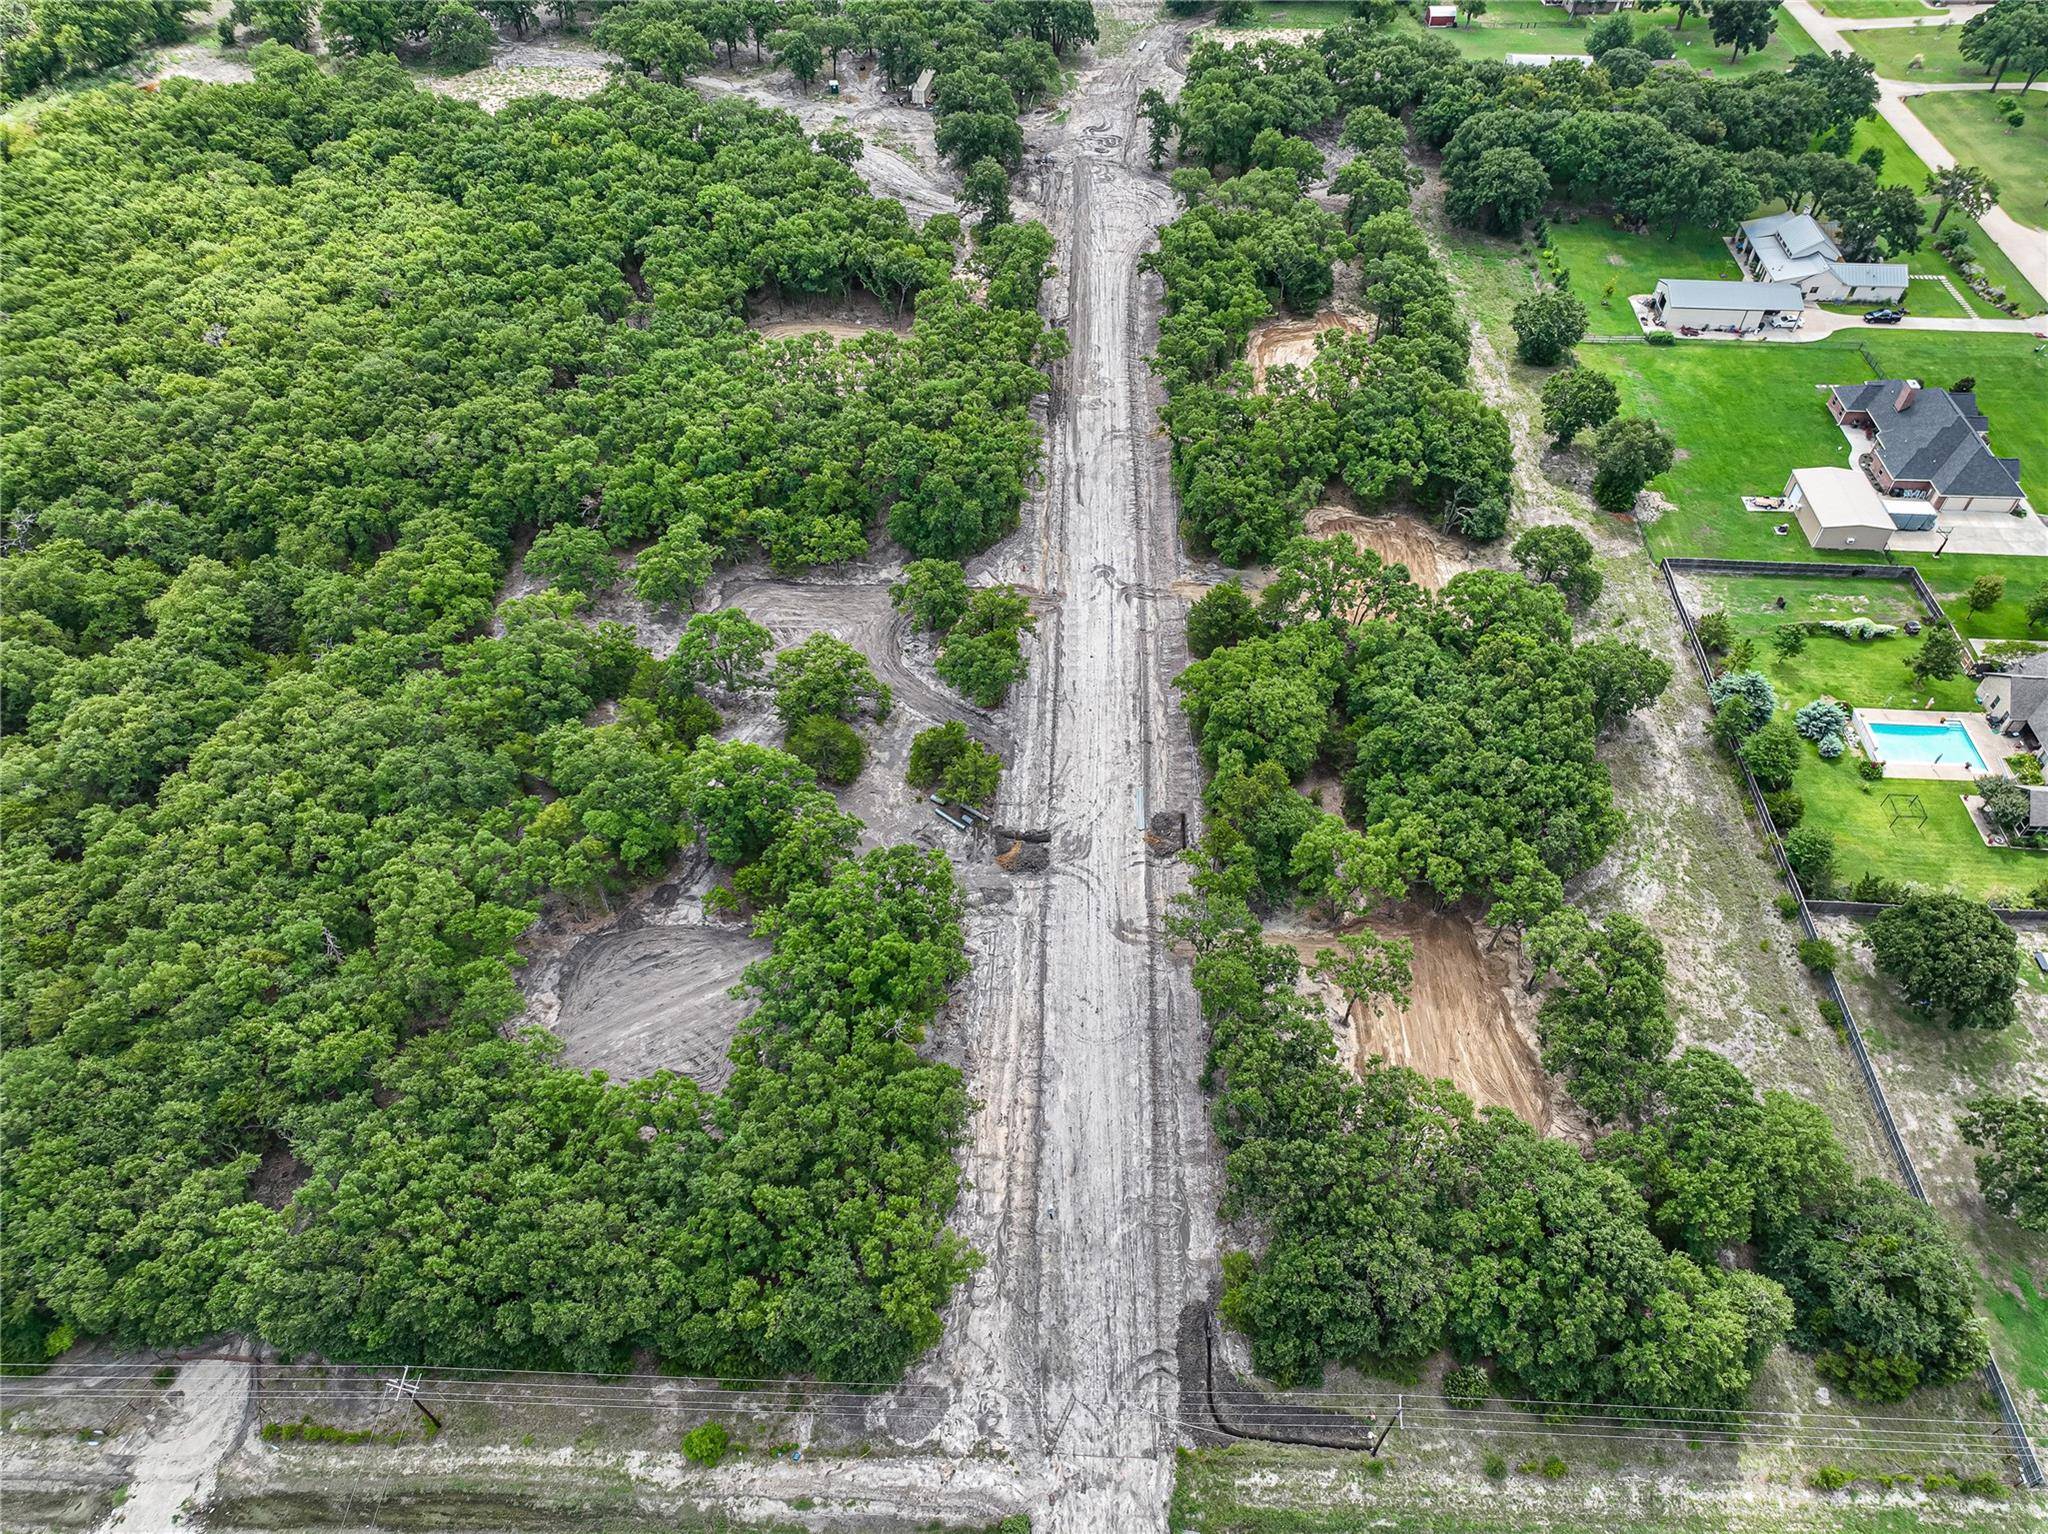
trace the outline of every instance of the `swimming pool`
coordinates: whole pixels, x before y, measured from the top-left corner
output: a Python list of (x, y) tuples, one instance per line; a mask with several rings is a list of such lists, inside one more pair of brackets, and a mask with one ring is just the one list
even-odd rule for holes
[(1866, 721), (1864, 725), (1873, 756), (1880, 761), (1966, 767), (1977, 774), (1987, 771), (1986, 764), (1964, 725), (1953, 721), (1935, 724), (1918, 724)]

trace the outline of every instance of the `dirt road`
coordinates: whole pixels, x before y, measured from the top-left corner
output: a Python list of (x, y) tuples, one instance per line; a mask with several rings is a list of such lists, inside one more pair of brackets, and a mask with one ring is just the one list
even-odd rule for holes
[(1048, 309), (1072, 340), (1050, 395), (1046, 483), (1023, 535), (996, 551), (987, 574), (1045, 591), (1041, 658), (1012, 712), (1021, 748), (1013, 772), (1034, 821), (1054, 829), (1053, 868), (1022, 887), (1012, 915), (981, 949), (968, 1029), (974, 1044), (973, 1090), (985, 1102), (966, 1161), (972, 1186), (961, 1224), (989, 1260), (954, 1316), (938, 1359), (942, 1371), (980, 1380), (983, 1400), (1001, 1402), (1018, 1455), (1043, 1454), (1060, 1487), (1034, 1526), (1060, 1533), (1162, 1529), (1173, 1464), (1177, 1313), (1190, 1288), (1189, 1221), (1213, 1206), (1201, 1161), (1209, 1152), (1196, 1088), (1198, 1033), (1185, 975), (1154, 936), (1165, 901), (1181, 872), (1149, 854), (1141, 824), (1150, 809), (1191, 807), (1198, 787), (1191, 745), (1171, 706), (1170, 679), (1184, 661), (1182, 603), (1164, 592), (1176, 573), (1172, 505), (1153, 383), (1144, 364), (1158, 295), (1136, 266), (1175, 207), (1163, 180), (1143, 171), (1135, 103), (1147, 84), (1171, 91), (1184, 32), (1161, 26), (1082, 78), (1063, 122), (1038, 129), (1022, 194), (1040, 209), (1060, 242)]

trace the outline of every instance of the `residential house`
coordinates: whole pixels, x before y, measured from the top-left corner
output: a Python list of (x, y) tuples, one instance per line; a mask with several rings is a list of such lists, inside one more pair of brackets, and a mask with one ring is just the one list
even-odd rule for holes
[(1902, 263), (1868, 263), (1843, 261), (1839, 248), (1813, 216), (1786, 212), (1743, 222), (1734, 240), (1735, 254), (1752, 277), (1761, 282), (1797, 284), (1810, 302), (1896, 303), (1904, 298), (1909, 280), (1908, 267)]
[[(2019, 459), (1995, 456), (1987, 442), (1988, 421), (1978, 410), (1974, 394), (1924, 388), (1917, 380), (1888, 379), (1830, 388), (1829, 409), (1838, 423), (1868, 433), (1871, 447), (1858, 461), (1880, 491), (1894, 499), (1927, 502), (1935, 514), (2010, 513), (2023, 509)], [(1937, 516), (1923, 513), (1918, 527), (1937, 527)], [(1902, 527), (1909, 525), (1895, 511), (1894, 520)]]
[(2036, 750), (2048, 743), (2048, 651), (2041, 651), (2004, 664), (2004, 669), (1983, 675), (1975, 692), (1991, 726), (2006, 735), (2021, 739), (2029, 749)]

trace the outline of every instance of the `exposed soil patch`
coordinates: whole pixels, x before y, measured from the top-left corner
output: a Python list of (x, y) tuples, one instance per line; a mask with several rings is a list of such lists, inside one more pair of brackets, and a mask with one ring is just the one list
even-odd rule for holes
[(843, 295), (762, 295), (748, 301), (748, 322), (765, 339), (822, 332), (836, 340), (856, 339), (879, 330), (908, 334), (911, 318), (907, 312), (900, 313), (862, 289)]
[(1326, 307), (1307, 319), (1274, 319), (1262, 323), (1251, 331), (1246, 353), (1256, 388), (1264, 389), (1268, 369), (1291, 365), (1306, 370), (1315, 360), (1317, 339), (1327, 330), (1337, 329), (1352, 333), (1371, 335), (1373, 327), (1370, 319)]
[(1449, 579), (1472, 566), (1458, 546), (1417, 516), (1404, 512), (1367, 516), (1336, 505), (1326, 505), (1310, 511), (1303, 522), (1309, 536), (1347, 535), (1357, 547), (1379, 553), (1389, 564), (1403, 564), (1416, 584), (1432, 590), (1441, 589)]
[(595, 933), (578, 941), (561, 962), (558, 1011), (551, 1030), (563, 1041), (565, 1062), (578, 1067), (601, 1069), (616, 1079), (639, 1078), (664, 1068), (679, 1071), (709, 1091), (722, 1087), (731, 1070), (726, 1051), (751, 1004), (727, 994), (749, 963), (765, 954), (767, 948), (740, 928), (681, 926)]
[[(1453, 1083), (1479, 1106), (1503, 1106), (1543, 1133), (1564, 1131), (1562, 1105), (1542, 1069), (1531, 1030), (1518, 1015), (1521, 993), (1503, 958), (1482, 952), (1467, 919), (1435, 912), (1405, 911), (1367, 923), (1382, 936), (1406, 938), (1414, 944), (1412, 996), (1407, 1007), (1348, 1007), (1334, 987), (1305, 979), (1309, 992), (1324, 997), (1338, 1023), (1339, 1058), (1351, 1069), (1373, 1055)], [(1293, 947), (1308, 965), (1320, 951), (1337, 946), (1338, 934), (1290, 932), (1269, 928), (1268, 935)]]

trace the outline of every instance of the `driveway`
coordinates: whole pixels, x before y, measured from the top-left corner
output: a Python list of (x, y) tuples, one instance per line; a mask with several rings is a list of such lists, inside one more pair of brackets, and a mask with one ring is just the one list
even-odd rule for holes
[[(1908, 98), (1944, 87), (1918, 85), (1879, 78), (1879, 113), (1932, 170), (1955, 165), (1955, 157), (1906, 105)], [(1995, 205), (1978, 221), (1987, 236), (1995, 242), (2037, 291), (2048, 297), (2048, 233), (2024, 226)], [(1858, 29), (1820, 14), (1809, 0), (1784, 0), (1784, 7), (1825, 51), (1854, 52), (1845, 32)], [(1937, 322), (1928, 322), (1911, 328), (1948, 328)], [(1952, 322), (1960, 326), (1995, 322)]]
[[(1928, 331), (1979, 334), (2031, 334), (2048, 340), (2048, 318), (2016, 319), (1949, 318), (1911, 315), (1894, 325), (1865, 325), (1860, 315), (1837, 313), (1815, 307), (1804, 310), (1797, 330), (1764, 329), (1741, 334), (1709, 333), (1681, 338), (1687, 341), (1794, 343), (1819, 341), (1845, 330), (1855, 332)], [(1629, 302), (1645, 334), (1660, 328), (1647, 321), (1648, 295), (1631, 295)], [(1579, 344), (1631, 343), (1634, 337), (1588, 337)]]

